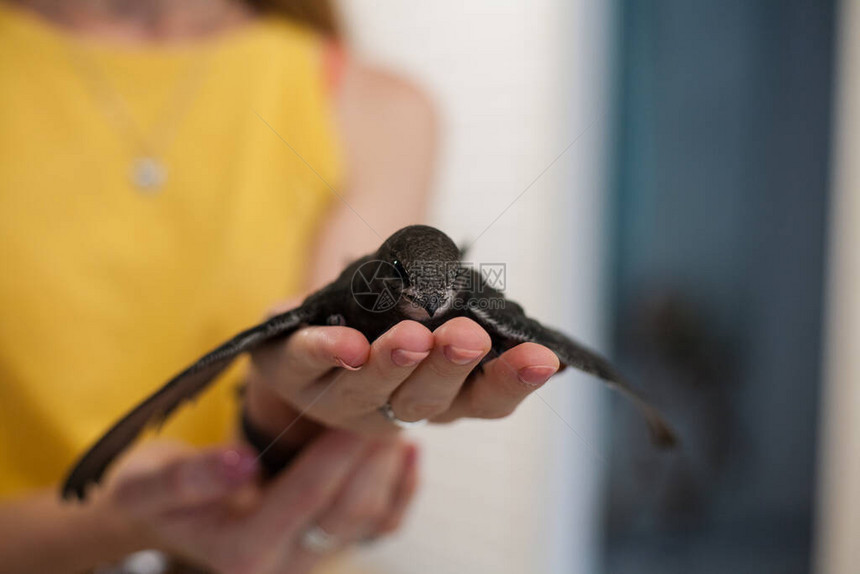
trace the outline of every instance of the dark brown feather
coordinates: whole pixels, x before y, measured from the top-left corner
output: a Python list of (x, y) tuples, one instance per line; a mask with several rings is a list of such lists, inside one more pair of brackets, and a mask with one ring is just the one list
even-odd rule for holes
[(69, 474), (62, 487), (62, 497), (68, 499), (74, 497), (83, 500), (90, 485), (99, 482), (108, 467), (148, 426), (160, 424), (182, 404), (198, 395), (241, 353), (252, 349), (275, 337), (288, 335), (313, 316), (305, 306), (273, 317), (259, 325), (244, 331), (205, 355), (174, 377), (120, 420), (85, 453)]

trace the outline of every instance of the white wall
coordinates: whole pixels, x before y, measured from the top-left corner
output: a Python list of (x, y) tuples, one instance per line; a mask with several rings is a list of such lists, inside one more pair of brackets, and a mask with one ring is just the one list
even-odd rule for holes
[(838, 87), (835, 127), (835, 153), (828, 282), (828, 316), (825, 375), (826, 386), (821, 417), (823, 423), (822, 460), (822, 476), (819, 482), (819, 518), (818, 522), (816, 571), (828, 574), (855, 574), (860, 563), (860, 425), (860, 163), (857, 158), (860, 151), (860, 4), (851, 0), (842, 2), (839, 23)]
[[(444, 141), (432, 221), (458, 240), (472, 240), (539, 176), (536, 182), (476, 241), (471, 260), (507, 263), (507, 292), (537, 316), (559, 326), (598, 348), (603, 346), (601, 325), (603, 240), (609, 66), (608, 3), (596, 1), (386, 1), (360, 0), (341, 2), (357, 53), (413, 77), (433, 95), (442, 114)], [(424, 446), (425, 485), (407, 528), (399, 537), (360, 554), (358, 561), (369, 570), (390, 573), (576, 573), (596, 570), (602, 441), (599, 413), (605, 393), (594, 380), (569, 372), (539, 392), (551, 408), (535, 396), (505, 422), (464, 422), (453, 426), (426, 428), (417, 433)], [(552, 161), (579, 136), (553, 166)]]

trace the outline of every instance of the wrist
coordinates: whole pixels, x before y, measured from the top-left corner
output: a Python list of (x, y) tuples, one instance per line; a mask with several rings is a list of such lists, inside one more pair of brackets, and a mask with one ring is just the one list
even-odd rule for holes
[(104, 555), (99, 558), (104, 561), (115, 561), (138, 551), (150, 549), (163, 549), (160, 541), (143, 526), (135, 521), (113, 503), (109, 494), (105, 494), (100, 496), (96, 496), (93, 501), (82, 508), (84, 514), (81, 518), (82, 529), (95, 534), (92, 538)]
[[(255, 430), (257, 435), (268, 438), (266, 446), (272, 441), (276, 441), (271, 448), (283, 451), (296, 451), (319, 435), (325, 427), (308, 418), (295, 408), (259, 377), (252, 372), (247, 380), (244, 396), (243, 414), (244, 422)], [(260, 445), (253, 445), (259, 449)]]
[(52, 491), (7, 502), (0, 507), (0, 555), (2, 559), (2, 570), (26, 573), (33, 572), (74, 572), (89, 571), (102, 565), (115, 563), (125, 556), (143, 548), (146, 541), (133, 535), (131, 529), (122, 524), (114, 513), (108, 512), (104, 503), (93, 500), (85, 504), (73, 504), (60, 501), (55, 492)]

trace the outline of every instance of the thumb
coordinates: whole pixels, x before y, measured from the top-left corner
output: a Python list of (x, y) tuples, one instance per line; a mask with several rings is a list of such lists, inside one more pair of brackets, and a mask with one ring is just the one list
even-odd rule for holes
[(256, 478), (259, 472), (259, 466), (255, 453), (246, 446), (212, 448), (201, 451), (195, 451), (154, 466), (134, 464), (128, 471), (120, 474), (113, 489), (112, 496), (114, 503), (134, 516), (150, 516), (164, 512), (195, 506), (218, 500), (233, 493)]

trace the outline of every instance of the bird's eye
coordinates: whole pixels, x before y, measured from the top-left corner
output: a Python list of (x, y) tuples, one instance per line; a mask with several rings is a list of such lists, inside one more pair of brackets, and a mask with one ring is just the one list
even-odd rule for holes
[(392, 264), (396, 270), (400, 277), (407, 286), (409, 283), (409, 278), (405, 268), (402, 263), (398, 260), (393, 260)]

